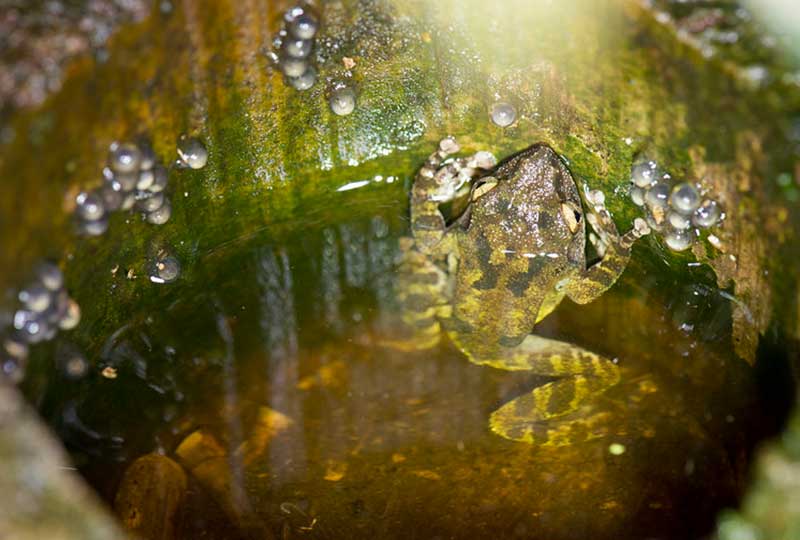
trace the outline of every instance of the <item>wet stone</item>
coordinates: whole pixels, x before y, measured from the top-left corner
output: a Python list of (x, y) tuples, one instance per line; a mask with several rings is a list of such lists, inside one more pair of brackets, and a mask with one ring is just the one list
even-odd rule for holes
[(517, 112), (515, 108), (512, 104), (505, 102), (498, 102), (491, 107), (490, 114), (491, 119), (494, 124), (500, 127), (507, 127), (513, 124), (517, 117)]
[(356, 104), (356, 97), (355, 92), (351, 87), (343, 86), (334, 90), (329, 100), (331, 111), (340, 116), (345, 116), (350, 114), (354, 111)]
[(208, 158), (208, 152), (206, 148), (200, 140), (194, 137), (183, 135), (178, 139), (177, 152), (180, 159), (185, 165), (192, 169), (201, 169), (206, 165)]

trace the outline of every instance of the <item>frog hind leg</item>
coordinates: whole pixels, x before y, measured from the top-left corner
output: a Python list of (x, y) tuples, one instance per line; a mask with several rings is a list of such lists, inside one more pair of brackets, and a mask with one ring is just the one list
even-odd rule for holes
[(500, 350), (491, 359), (477, 363), (507, 370), (527, 370), (543, 375), (559, 376), (563, 378), (539, 387), (505, 404), (491, 415), (490, 427), (493, 432), (507, 439), (545, 446), (564, 446), (604, 436), (608, 414), (596, 414), (591, 411), (591, 399), (617, 384), (620, 379), (619, 368), (611, 361), (597, 354), (565, 342), (529, 335), (516, 347)]
[(619, 235), (617, 228), (603, 202), (602, 192), (594, 191), (587, 195), (589, 210), (585, 216), (592, 229), (589, 238), (601, 258), (598, 262), (587, 268), (575, 279), (570, 280), (565, 287), (564, 292), (570, 299), (579, 304), (586, 304), (596, 299), (609, 289), (617, 281), (629, 262), (632, 246), (636, 240), (650, 232), (649, 226), (643, 219), (637, 218), (632, 229), (623, 235)]

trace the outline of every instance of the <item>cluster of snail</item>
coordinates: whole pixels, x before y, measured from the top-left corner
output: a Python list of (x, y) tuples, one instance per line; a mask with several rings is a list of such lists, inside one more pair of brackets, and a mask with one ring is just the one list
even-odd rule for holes
[(634, 203), (646, 209), (646, 220), (652, 229), (661, 232), (668, 247), (675, 251), (683, 251), (689, 248), (699, 236), (699, 229), (709, 228), (717, 224), (725, 216), (716, 200), (703, 197), (695, 184), (688, 182), (675, 183), (670, 175), (662, 171), (654, 161), (644, 161), (634, 165), (632, 169), (630, 195)]
[(319, 19), (307, 6), (298, 5), (286, 11), (284, 15), (284, 25), (274, 42), (274, 47), (277, 52), (273, 54), (273, 58), (286, 77), (289, 84), (297, 90), (307, 90), (315, 84), (317, 77), (317, 72), (311, 60), (311, 55), (314, 45), (314, 39), (319, 28)]
[(8, 314), (9, 321), (4, 321), (0, 330), (2, 337), (0, 344), (0, 380), (4, 379), (16, 383), (23, 378), (29, 353), (29, 346), (51, 340), (55, 337), (59, 330), (71, 330), (78, 325), (81, 315), (79, 306), (69, 295), (64, 286), (64, 277), (60, 269), (54, 264), (46, 262), (39, 265), (35, 270), (33, 281), (17, 293), (18, 304), (17, 309)]
[(166, 223), (171, 215), (171, 205), (164, 192), (168, 182), (168, 171), (158, 162), (150, 145), (114, 142), (110, 147), (107, 165), (103, 170), (104, 183), (100, 188), (90, 191), (82, 191), (76, 198), (76, 214), (81, 232), (91, 236), (102, 235), (108, 228), (110, 213), (119, 210), (127, 211), (135, 207), (142, 212), (148, 222), (158, 225)]

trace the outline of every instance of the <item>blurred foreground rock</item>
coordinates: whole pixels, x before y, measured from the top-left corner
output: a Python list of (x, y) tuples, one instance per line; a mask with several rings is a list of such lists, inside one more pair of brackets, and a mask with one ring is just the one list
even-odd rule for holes
[(0, 539), (19, 540), (89, 540), (122, 539), (124, 535), (77, 475), (73, 473), (62, 450), (13, 388), (0, 384), (0, 461), (3, 465), (0, 470)]

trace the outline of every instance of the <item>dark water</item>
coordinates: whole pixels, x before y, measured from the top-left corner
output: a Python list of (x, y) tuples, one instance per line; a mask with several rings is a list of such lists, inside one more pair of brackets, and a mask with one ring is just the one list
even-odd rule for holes
[[(176, 459), (188, 471), (189, 487), (176, 518), (175, 538), (369, 538), (694, 539), (710, 532), (718, 509), (735, 504), (745, 486), (753, 445), (779, 429), (791, 390), (779, 384), (786, 368), (786, 346), (763, 345), (758, 371), (733, 355), (730, 337), (730, 302), (711, 285), (705, 269), (692, 267), (668, 274), (647, 243), (637, 248), (627, 272), (609, 294), (584, 307), (566, 301), (535, 330), (538, 334), (575, 343), (619, 361), (624, 380), (599, 398), (595, 406), (611, 413), (607, 437), (576, 445), (550, 448), (508, 441), (490, 432), (487, 418), (498, 406), (550, 380), (532, 373), (503, 371), (473, 365), (446, 339), (434, 350), (402, 353), (379, 344), (396, 333), (398, 314), (394, 294), (398, 237), (407, 233), (403, 207), (378, 209), (362, 194), (363, 201), (349, 222), (328, 222), (325, 217), (276, 242), (268, 230), (207, 250), (175, 283), (163, 285), (156, 299), (132, 313), (129, 321), (108, 337), (97, 354), (98, 364), (83, 381), (53, 380), (46, 386), (40, 407), (74, 455), (85, 477), (112, 504), (124, 471), (136, 457), (156, 451)], [(188, 456), (194, 444), (217, 449), (199, 466)], [(100, 374), (105, 366), (114, 367), (116, 379)]]

